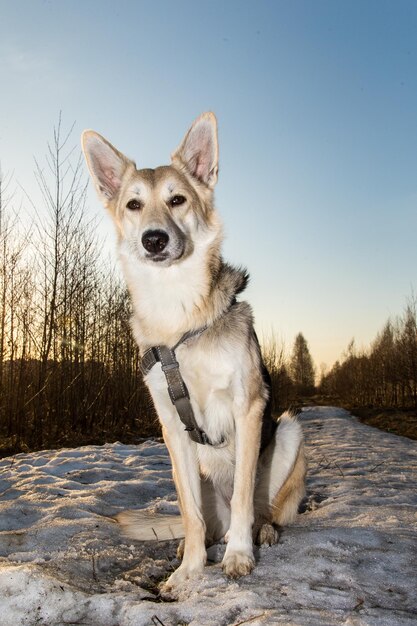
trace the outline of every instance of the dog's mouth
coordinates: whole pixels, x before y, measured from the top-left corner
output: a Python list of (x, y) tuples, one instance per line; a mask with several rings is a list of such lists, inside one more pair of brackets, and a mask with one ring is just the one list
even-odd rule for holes
[(166, 265), (171, 265), (171, 264), (181, 260), (184, 255), (185, 250), (182, 247), (181, 249), (172, 251), (168, 251), (153, 253), (145, 253), (145, 260), (149, 262), (156, 263), (160, 263)]
[(145, 257), (146, 259), (157, 263), (165, 261), (168, 259), (170, 259), (170, 255), (168, 253), (164, 253), (152, 254), (148, 253)]

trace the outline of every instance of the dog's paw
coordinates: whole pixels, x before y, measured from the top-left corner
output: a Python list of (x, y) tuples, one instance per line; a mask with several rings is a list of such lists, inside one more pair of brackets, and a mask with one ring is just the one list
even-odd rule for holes
[(265, 545), (272, 545), (278, 543), (280, 535), (279, 530), (273, 525), (268, 523), (264, 523), (257, 531), (255, 539), (255, 543), (260, 546)]
[(253, 569), (255, 565), (255, 561), (253, 555), (239, 551), (226, 553), (222, 562), (222, 567), (225, 574), (231, 578), (237, 578), (248, 575)]
[(163, 598), (168, 599), (177, 599), (182, 585), (188, 580), (192, 578), (194, 579), (202, 574), (203, 567), (196, 569), (191, 569), (183, 564), (182, 564), (172, 573), (165, 583), (162, 584), (160, 588), (160, 593)]

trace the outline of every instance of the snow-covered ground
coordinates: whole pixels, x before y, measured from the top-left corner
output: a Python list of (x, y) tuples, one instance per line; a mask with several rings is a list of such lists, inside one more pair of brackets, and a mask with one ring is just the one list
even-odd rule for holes
[(151, 512), (178, 513), (168, 453), (162, 443), (150, 441), (137, 446), (116, 444), (22, 454), (0, 460), (0, 622), (1, 626), (78, 624), (104, 626), (222, 626), (287, 624), (292, 626), (345, 625), (399, 626), (417, 624), (417, 494), (417, 447), (415, 442), (364, 426), (343, 410), (328, 407), (305, 409), (302, 414), (309, 460), (308, 497), (295, 525), (284, 529), (278, 545), (257, 550), (257, 567), (251, 575), (237, 581), (228, 581), (218, 565), (224, 548), (219, 545), (209, 549), (210, 561), (202, 577), (185, 585), (177, 602), (161, 602), (157, 595), (157, 585), (177, 564), (175, 558), (176, 542), (135, 542), (122, 537), (112, 516), (125, 509), (141, 508)]

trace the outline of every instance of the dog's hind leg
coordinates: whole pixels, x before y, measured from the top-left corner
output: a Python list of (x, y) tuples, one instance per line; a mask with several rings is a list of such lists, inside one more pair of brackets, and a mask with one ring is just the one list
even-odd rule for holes
[(292, 522), (297, 514), (299, 505), (305, 494), (305, 483), (306, 465), (301, 427), (298, 421), (286, 412), (281, 418), (281, 422), (272, 441), (259, 460), (257, 484), (255, 494), (255, 522), (253, 531), (255, 543), (276, 543), (279, 535), (275, 526), (282, 526)]

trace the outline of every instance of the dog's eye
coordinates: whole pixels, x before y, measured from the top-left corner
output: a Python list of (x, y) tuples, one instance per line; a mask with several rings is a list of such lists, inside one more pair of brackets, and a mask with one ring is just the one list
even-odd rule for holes
[(186, 202), (186, 198), (184, 196), (180, 195), (174, 195), (169, 201), (170, 206), (179, 206), (185, 203)]
[(126, 207), (131, 210), (140, 210), (142, 207), (142, 205), (140, 201), (135, 199), (131, 199), (127, 204)]

